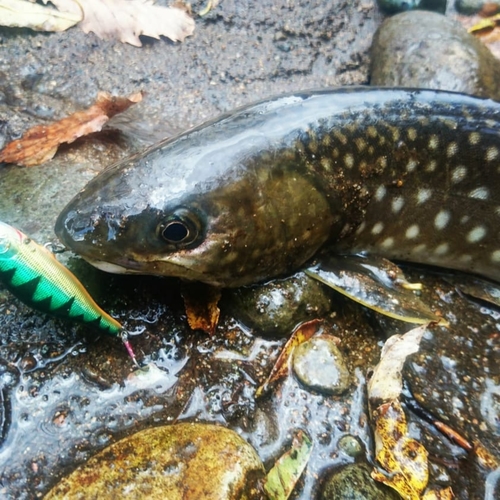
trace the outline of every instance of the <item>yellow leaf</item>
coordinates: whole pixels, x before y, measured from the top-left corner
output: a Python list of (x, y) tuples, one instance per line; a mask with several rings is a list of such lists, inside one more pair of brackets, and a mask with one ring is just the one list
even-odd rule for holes
[(38, 4), (23, 0), (0, 0), (0, 25), (10, 27), (29, 28), (38, 31), (63, 31), (76, 24), (81, 21), (83, 15), (70, 12), (62, 12), (52, 8), (43, 6)]
[(371, 474), (374, 479), (387, 485), (394, 489), (404, 498), (408, 500), (419, 500), (428, 483), (428, 453), (422, 444), (408, 436), (408, 431), (405, 414), (399, 402), (394, 401), (382, 405), (372, 412), (372, 418), (375, 424), (376, 460), (385, 471), (375, 469)]
[(468, 29), (469, 34), (470, 33), (474, 33), (485, 29), (491, 29), (495, 28), (497, 22), (500, 21), (500, 14), (496, 14), (496, 15), (486, 18), (482, 20), (473, 26)]

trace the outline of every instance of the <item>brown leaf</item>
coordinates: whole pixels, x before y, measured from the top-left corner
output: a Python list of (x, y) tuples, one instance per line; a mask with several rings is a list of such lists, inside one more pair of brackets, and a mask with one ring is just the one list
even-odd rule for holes
[(161, 34), (175, 41), (182, 41), (194, 32), (194, 21), (184, 10), (176, 7), (164, 7), (155, 5), (149, 0), (86, 0), (80, 3), (84, 12), (84, 18), (80, 25), (85, 34), (91, 31), (103, 39), (117, 38), (121, 41), (138, 47), (142, 46), (138, 35), (144, 35), (159, 39)]
[(39, 165), (51, 159), (55, 154), (59, 145), (63, 143), (70, 143), (82, 136), (101, 130), (102, 126), (114, 115), (123, 111), (132, 105), (142, 100), (142, 93), (136, 93), (126, 98), (122, 97), (114, 97), (105, 92), (100, 92), (94, 105), (85, 110), (79, 111), (67, 117), (49, 125), (38, 125), (28, 130), (22, 138), (11, 142), (0, 152), (0, 162), (13, 163), (24, 166), (32, 166)]
[(302, 323), (296, 327), (289, 339), (282, 350), (266, 381), (256, 390), (256, 397), (259, 397), (269, 390), (272, 385), (285, 377), (288, 373), (289, 361), (293, 352), (294, 348), (309, 339), (318, 331), (321, 320), (315, 319), (310, 321)]
[(217, 326), (220, 312), (218, 305), (221, 295), (220, 289), (212, 286), (201, 283), (190, 283), (184, 285), (182, 289), (182, 296), (184, 300), (185, 308), (189, 325), (192, 330), (202, 330), (210, 335), (214, 334)]

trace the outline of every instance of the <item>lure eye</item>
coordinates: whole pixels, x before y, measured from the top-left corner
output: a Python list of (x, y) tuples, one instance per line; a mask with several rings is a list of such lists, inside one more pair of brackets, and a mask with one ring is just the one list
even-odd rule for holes
[(6, 238), (4, 238), (0, 237), (0, 255), (5, 253), (8, 252), (11, 246), (11, 245), (10, 241)]
[(200, 234), (200, 222), (197, 216), (187, 209), (179, 208), (172, 213), (158, 225), (157, 232), (165, 242), (166, 242), (177, 247), (185, 247), (190, 245), (196, 241)]

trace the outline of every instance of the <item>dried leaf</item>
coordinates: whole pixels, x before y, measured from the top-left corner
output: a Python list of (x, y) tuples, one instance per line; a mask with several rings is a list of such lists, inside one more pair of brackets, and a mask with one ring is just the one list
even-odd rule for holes
[(420, 500), (421, 496), (427, 485), (429, 476), (427, 459), (428, 453), (424, 446), (412, 438), (408, 436), (408, 429), (404, 412), (398, 400), (391, 403), (385, 403), (372, 412), (372, 419), (375, 424), (375, 431), (376, 459), (385, 472), (375, 469), (371, 473), (372, 478), (389, 486), (394, 489), (404, 498), (410, 500)]
[(309, 437), (303, 431), (299, 431), (296, 435), (293, 440), (291, 449), (289, 450), (277, 460), (272, 468), (267, 475), (264, 485), (264, 488), (267, 493), (269, 498), (275, 500), (284, 500), (288, 499), (307, 464), (312, 451), (312, 443)]
[(22, 138), (11, 142), (0, 152), (0, 162), (13, 163), (24, 166), (33, 166), (41, 164), (51, 159), (55, 154), (59, 145), (63, 143), (70, 143), (82, 136), (101, 130), (102, 126), (114, 115), (123, 111), (133, 104), (140, 101), (142, 97), (141, 93), (134, 94), (126, 98), (120, 97), (114, 97), (107, 93), (100, 92), (94, 105), (87, 109), (73, 114), (50, 125), (38, 125), (28, 130)]
[(182, 296), (184, 300), (185, 308), (189, 325), (192, 330), (202, 330), (210, 335), (214, 334), (217, 326), (220, 313), (218, 305), (221, 295), (220, 289), (212, 286), (201, 283), (189, 283), (182, 286)]
[(296, 328), (283, 348), (269, 376), (263, 384), (256, 390), (256, 397), (260, 397), (270, 389), (273, 384), (287, 376), (289, 369), (289, 364), (294, 348), (309, 339), (318, 331), (321, 320), (316, 319), (302, 323)]
[(380, 360), (368, 384), (368, 397), (373, 403), (378, 404), (381, 402), (390, 402), (400, 397), (402, 389), (402, 369), (407, 356), (418, 351), (420, 342), (429, 325), (425, 325), (413, 329), (402, 335), (394, 335), (387, 340), (383, 347)]
[(24, 0), (0, 0), (0, 25), (10, 27), (14, 27), (29, 28), (38, 31), (63, 31), (67, 29), (81, 21), (83, 16), (80, 8), (77, 12), (61, 11)]
[(84, 11), (84, 19), (80, 25), (85, 33), (92, 31), (99, 37), (103, 39), (115, 38), (121, 41), (138, 47), (142, 46), (138, 35), (144, 35), (158, 39), (163, 35), (174, 41), (182, 41), (194, 32), (194, 21), (184, 10), (174, 7), (165, 7), (153, 5), (153, 1), (147, 0), (86, 0), (80, 3)]

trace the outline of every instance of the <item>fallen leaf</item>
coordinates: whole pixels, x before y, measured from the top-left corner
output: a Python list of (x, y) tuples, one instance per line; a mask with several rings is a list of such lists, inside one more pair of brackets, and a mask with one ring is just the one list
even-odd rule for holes
[(136, 93), (126, 98), (122, 97), (114, 97), (105, 92), (100, 92), (94, 105), (85, 110), (76, 112), (70, 116), (49, 125), (38, 125), (28, 130), (22, 138), (11, 142), (0, 152), (0, 162), (13, 163), (24, 166), (32, 166), (39, 165), (51, 159), (55, 154), (59, 145), (63, 143), (70, 143), (82, 136), (101, 130), (102, 126), (114, 115), (123, 111), (133, 104), (142, 100), (142, 93)]
[(264, 488), (270, 499), (275, 500), (284, 500), (288, 499), (308, 462), (312, 451), (312, 443), (309, 437), (303, 431), (299, 431), (294, 437), (291, 449), (289, 450), (277, 460), (267, 475), (264, 484)]
[(321, 320), (315, 319), (310, 321), (302, 323), (296, 327), (289, 339), (283, 348), (275, 364), (272, 369), (270, 374), (264, 383), (256, 390), (256, 397), (260, 397), (270, 389), (273, 384), (287, 376), (289, 369), (289, 364), (294, 348), (309, 339), (318, 331)]
[(144, 35), (158, 39), (163, 35), (174, 41), (182, 41), (194, 32), (194, 20), (183, 10), (176, 7), (164, 7), (155, 5), (149, 0), (86, 0), (81, 2), (84, 13), (84, 18), (80, 26), (85, 33), (92, 31), (99, 37), (103, 39), (115, 38), (121, 41), (138, 47), (142, 46), (139, 35)]
[(217, 326), (220, 313), (218, 305), (221, 295), (220, 289), (212, 286), (201, 283), (191, 283), (183, 285), (181, 294), (184, 300), (185, 308), (189, 325), (192, 330), (202, 330), (210, 335), (214, 334)]
[(423, 495), (422, 500), (452, 500), (454, 497), (453, 491), (452, 491), (451, 487), (449, 487), (439, 490), (432, 490), (428, 491)]
[(404, 498), (408, 500), (420, 500), (421, 496), (427, 485), (429, 476), (427, 457), (428, 453), (424, 446), (414, 439), (408, 436), (408, 429), (405, 414), (398, 400), (382, 405), (372, 412), (372, 420), (375, 424), (374, 432), (376, 452), (376, 460), (385, 471), (374, 469), (371, 474), (372, 478), (389, 486), (394, 489)]
[(368, 384), (368, 396), (373, 404), (380, 404), (380, 402), (390, 402), (399, 398), (402, 391), (402, 370), (407, 356), (418, 351), (420, 342), (429, 325), (424, 325), (413, 329), (402, 335), (394, 335), (387, 340), (382, 349), (380, 361), (374, 370), (373, 374)]
[(44, 6), (24, 0), (0, 0), (0, 25), (8, 27), (25, 28), (29, 28), (36, 31), (63, 31), (73, 26), (82, 20), (83, 15), (80, 9), (76, 12), (61, 11), (50, 7)]
[(473, 33), (487, 29), (492, 29), (496, 27), (498, 22), (500, 22), (500, 14), (496, 14), (496, 15), (486, 18), (482, 19), (478, 22), (469, 28), (468, 31), (471, 33)]

